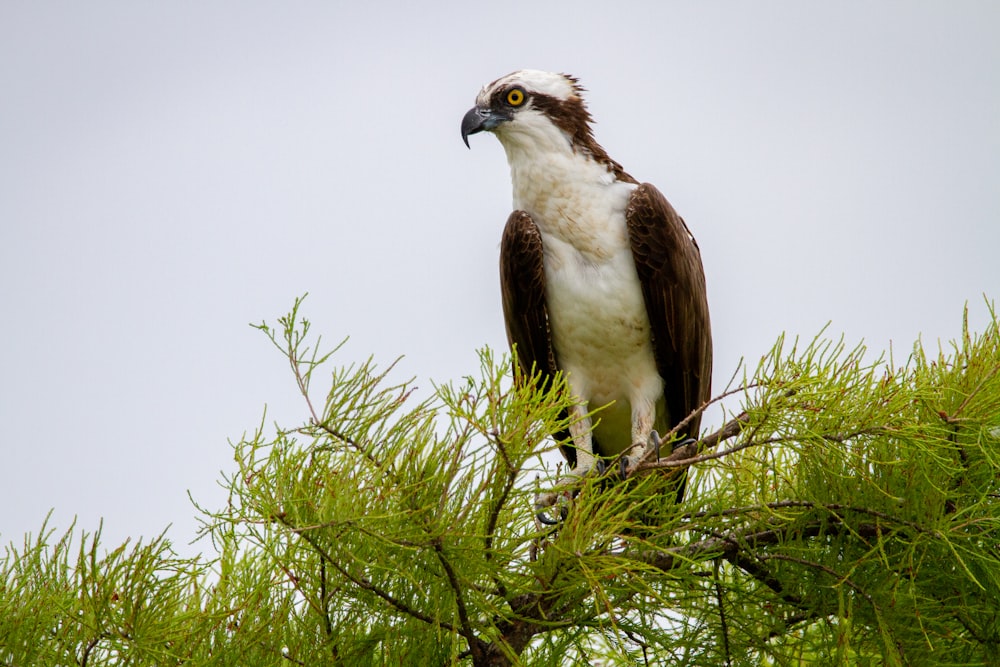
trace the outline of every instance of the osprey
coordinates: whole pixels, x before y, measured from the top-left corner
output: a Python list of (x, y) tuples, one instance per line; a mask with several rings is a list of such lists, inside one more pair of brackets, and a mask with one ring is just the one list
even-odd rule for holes
[[(508, 339), (524, 372), (540, 372), (542, 383), (561, 369), (575, 401), (568, 432), (554, 434), (572, 468), (570, 477), (584, 476), (604, 459), (619, 457), (622, 474), (652, 446), (654, 431), (669, 431), (709, 398), (712, 347), (705, 281), (699, 247), (683, 220), (654, 186), (636, 181), (595, 141), (581, 86), (573, 76), (523, 69), (486, 84), (461, 122), (462, 139), (484, 130), (494, 133), (504, 147), (511, 172), (514, 210), (507, 219), (500, 250), (502, 301)], [(700, 414), (690, 418), (679, 434), (683, 438), (698, 437)], [(539, 505), (550, 505), (557, 499), (554, 492), (540, 498)], [(683, 497), (684, 477), (679, 477), (677, 499)], [(601, 406), (595, 426), (587, 415)]]

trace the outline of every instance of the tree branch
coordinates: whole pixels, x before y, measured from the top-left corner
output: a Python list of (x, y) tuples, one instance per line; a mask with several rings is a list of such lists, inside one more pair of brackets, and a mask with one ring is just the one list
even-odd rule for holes
[(736, 417), (730, 420), (719, 429), (701, 440), (677, 448), (666, 458), (655, 460), (655, 451), (650, 451), (640, 460), (633, 464), (627, 472), (627, 477), (642, 476), (658, 469), (686, 467), (707, 460), (724, 456), (757, 443), (745, 443), (737, 447), (719, 454), (714, 454), (699, 456), (698, 452), (709, 450), (717, 447), (720, 443), (737, 435), (741, 432), (743, 425), (749, 422), (749, 416), (747, 412), (743, 412)]
[(719, 611), (720, 629), (722, 636), (726, 667), (732, 667), (732, 661), (729, 637), (729, 632), (723, 598), (722, 587), (719, 577), (720, 568), (718, 559), (716, 559), (714, 569), (714, 585), (717, 605)]
[[(758, 526), (752, 526), (725, 535), (708, 537), (700, 541), (656, 551), (646, 551), (637, 553), (634, 559), (666, 572), (693, 561), (702, 561), (717, 557), (730, 558), (742, 552), (753, 554), (753, 550), (761, 547), (777, 545), (791, 538), (792, 534), (797, 538), (814, 537), (825, 531), (836, 533), (847, 528), (839, 518), (834, 515), (832, 525), (829, 516), (806, 525), (784, 526), (763, 529)], [(875, 537), (881, 534), (884, 529), (876, 524), (865, 523), (851, 528), (851, 532), (866, 537)]]
[(462, 594), (462, 590), (454, 570), (444, 554), (441, 539), (434, 540), (433, 547), (439, 562), (444, 570), (449, 583), (453, 591), (461, 628), (461, 635), (465, 637), (472, 652), (474, 664), (480, 665), (486, 650), (485, 643), (477, 637), (472, 627)]
[(400, 601), (371, 583), (367, 578), (355, 576), (340, 564), (314, 539), (307, 533), (297, 529), (282, 517), (277, 517), (280, 522), (305, 541), (328, 563), (344, 577), (363, 590), (369, 591), (387, 603), (398, 611), (432, 626), (441, 627), (451, 632), (464, 636), (462, 629), (440, 619), (432, 617), (419, 611)]

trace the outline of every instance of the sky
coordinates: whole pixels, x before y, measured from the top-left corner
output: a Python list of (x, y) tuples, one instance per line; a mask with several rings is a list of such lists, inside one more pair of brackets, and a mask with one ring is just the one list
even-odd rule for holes
[(753, 366), (782, 332), (810, 338), (821, 330), (904, 360), (918, 337), (929, 350), (958, 336), (966, 303), (972, 328), (982, 331), (1000, 287), (1000, 5), (990, 0), (954, 2), (556, 2), (451, 3), (237, 2), (7, 2), (0, 6), (0, 544), (19, 543), (52, 512), (50, 527), (95, 530), (102, 520), (105, 544), (166, 533), (181, 552), (203, 551), (193, 499), (209, 509), (225, 505), (221, 476), (235, 470), (231, 443), (266, 419), (292, 425), (307, 419), (286, 362), (249, 323), (274, 322), (307, 292), (302, 311), (329, 345), (351, 336), (335, 360), (344, 364), (373, 357), (384, 365), (403, 355), (394, 378), (413, 378), (421, 391), (478, 372), (477, 348), (505, 348), (497, 264), (499, 237), (511, 205), (509, 173), (500, 143), (485, 133), (462, 145), (459, 122), (483, 84), (520, 67), (569, 72), (586, 86), (597, 139), (635, 178), (655, 184), (687, 221), (703, 252), (714, 332), (716, 389), (725, 385), (743, 357)]

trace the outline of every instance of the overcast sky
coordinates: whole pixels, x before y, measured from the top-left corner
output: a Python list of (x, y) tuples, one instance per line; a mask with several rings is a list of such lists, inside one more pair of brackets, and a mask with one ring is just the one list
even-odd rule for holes
[(470, 152), (461, 142), (458, 125), (482, 84), (525, 66), (575, 73), (587, 88), (598, 140), (634, 177), (657, 184), (687, 221), (703, 251), (715, 338), (716, 388), (723, 386), (742, 356), (756, 362), (782, 331), (811, 337), (830, 321), (830, 333), (905, 357), (919, 335), (929, 348), (959, 335), (962, 309), (968, 301), (973, 329), (987, 320), (983, 297), (1000, 293), (1000, 2), (977, 2), (556, 2), (354, 3), (332, 2), (5, 2), (0, 4), (0, 381), (0, 542), (18, 542), (54, 508), (54, 526), (94, 529), (103, 516), (107, 543), (168, 531), (181, 550), (197, 531), (188, 492), (210, 509), (224, 504), (219, 472), (234, 470), (229, 440), (257, 427), (266, 403), (270, 417), (291, 424), (305, 418), (285, 362), (248, 323), (274, 320), (308, 291), (304, 312), (329, 343), (352, 336), (339, 360), (404, 358), (398, 377), (415, 376), (420, 387), (477, 372), (477, 347), (505, 347), (497, 273), (498, 241), (512, 199), (503, 149), (490, 135), (476, 135)]

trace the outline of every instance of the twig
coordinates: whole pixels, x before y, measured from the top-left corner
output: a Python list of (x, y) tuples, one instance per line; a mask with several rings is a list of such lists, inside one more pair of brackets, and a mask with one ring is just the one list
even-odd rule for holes
[(834, 513), (839, 512), (851, 512), (864, 514), (885, 520), (891, 523), (906, 526), (918, 532), (930, 534), (938, 538), (942, 537), (939, 532), (912, 521), (900, 518), (882, 511), (838, 503), (831, 503), (823, 504), (805, 500), (785, 500), (755, 505), (711, 511), (707, 511), (685, 514), (684, 519), (695, 519), (730, 516), (766, 510), (770, 510), (794, 508), (821, 509)]
[(483, 642), (474, 634), (462, 594), (462, 590), (454, 570), (444, 554), (442, 543), (439, 538), (433, 545), (435, 553), (446, 574), (449, 584), (453, 590), (460, 622), (462, 629), (461, 635), (465, 637), (474, 655), (474, 659), (478, 658), (483, 649)]
[[(728, 557), (741, 551), (779, 544), (792, 532), (798, 537), (814, 537), (825, 530), (836, 531), (838, 524), (844, 527), (841, 521), (831, 526), (829, 521), (817, 521), (810, 524), (769, 528), (753, 526), (724, 535), (713, 536), (689, 544), (656, 551), (639, 552), (635, 555), (635, 559), (662, 570), (670, 570), (681, 566), (686, 563), (712, 557)], [(875, 537), (885, 529), (876, 524), (861, 524), (852, 530), (865, 537)]]
[(804, 559), (783, 554), (772, 553), (763, 556), (760, 558), (769, 560), (773, 559), (786, 561), (817, 569), (844, 583), (861, 595), (868, 601), (876, 612), (879, 613), (880, 609), (870, 594), (855, 583), (847, 576), (841, 575), (831, 568), (825, 565)]
[[(704, 402), (668, 431), (660, 436), (666, 441), (673, 435), (678, 433), (696, 417), (704, 413), (707, 408), (735, 394), (744, 393), (750, 389), (760, 387), (761, 383), (752, 383), (728, 390)], [(721, 433), (736, 420), (748, 421), (748, 417), (745, 411), (725, 425), (716, 433)]]
[(355, 576), (331, 557), (329, 553), (309, 534), (298, 530), (279, 515), (277, 519), (294, 533), (300, 536), (304, 540), (327, 562), (344, 577), (361, 589), (371, 592), (397, 610), (429, 625), (442, 628), (459, 635), (464, 635), (461, 629), (439, 618), (434, 618), (415, 609), (390, 595), (373, 584), (365, 577)]
[(320, 594), (322, 609), (322, 615), (324, 626), (324, 630), (328, 638), (332, 638), (333, 633), (329, 607), (329, 602), (327, 590), (327, 576), (325, 560), (320, 558)]
[(728, 631), (728, 625), (723, 600), (722, 587), (719, 578), (720, 566), (717, 558), (714, 565), (714, 584), (717, 604), (719, 611), (720, 622), (725, 658), (725, 663), (727, 667), (732, 667), (732, 662)]
[(979, 393), (989, 380), (1000, 371), (1000, 363), (984, 376), (981, 381), (965, 398), (952, 415), (947, 415), (945, 420), (951, 423), (957, 419), (964, 410), (975, 395)]
[[(517, 476), (520, 471), (512, 464), (505, 445), (498, 432), (492, 431), (490, 435), (505, 465), (507, 474), (503, 490), (491, 509), (487, 518), (484, 542), (484, 557), (488, 562), (493, 560), (493, 540), (500, 513), (516, 483)], [(493, 577), (498, 592), (502, 597), (507, 598), (507, 590), (502, 580), (498, 576)]]
[(722, 442), (736, 436), (741, 432), (743, 425), (749, 422), (749, 414), (744, 412), (730, 420), (718, 430), (699, 441), (678, 448), (665, 458), (655, 461), (655, 452), (649, 452), (626, 472), (628, 477), (645, 475), (657, 469), (687, 467), (694, 464), (728, 455), (734, 452), (762, 442), (748, 442), (720, 453), (698, 455), (698, 452), (712, 449), (716, 447)]

